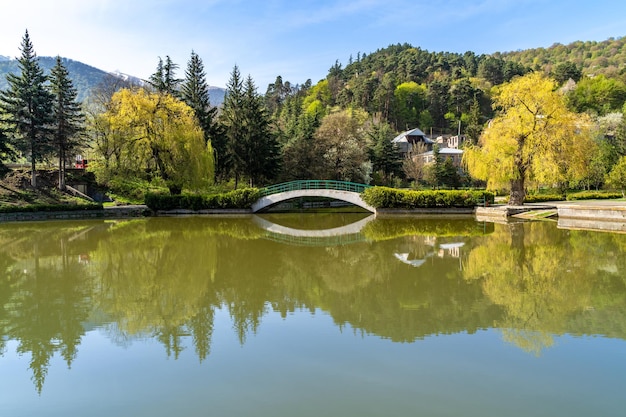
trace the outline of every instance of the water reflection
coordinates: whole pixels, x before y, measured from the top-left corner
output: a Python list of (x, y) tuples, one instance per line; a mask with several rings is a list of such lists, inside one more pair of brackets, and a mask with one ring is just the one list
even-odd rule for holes
[[(18, 354), (29, 354), (33, 383), (41, 392), (52, 357), (58, 353), (71, 368), (87, 330), (98, 328), (115, 343), (132, 344), (135, 339), (152, 338), (162, 344), (167, 355), (177, 359), (184, 347), (183, 338), (191, 337), (195, 354), (201, 361), (210, 356), (216, 310), (228, 310), (234, 331), (243, 345), (250, 334), (258, 331), (264, 316), (273, 310), (285, 317), (297, 310), (322, 310), (330, 314), (338, 327), (348, 324), (353, 328), (399, 342), (412, 342), (431, 335), (476, 331), (494, 327), (502, 330), (504, 339), (535, 355), (551, 345), (554, 334), (589, 334), (626, 339), (626, 235), (561, 230), (547, 223), (485, 224), (468, 219), (370, 219), (362, 223), (363, 217), (341, 219), (349, 223), (358, 222), (363, 239), (346, 246), (328, 242), (315, 246), (292, 245), (267, 239), (268, 224), (249, 218), (158, 218), (113, 222), (101, 221), (5, 224), (0, 227), (0, 266), (5, 274), (0, 284), (0, 352), (5, 352), (7, 341), (16, 341)], [(313, 230), (316, 217), (282, 217), (284, 229)], [(336, 229), (335, 218), (322, 219), (321, 230)], [(263, 218), (275, 224), (280, 218)]]

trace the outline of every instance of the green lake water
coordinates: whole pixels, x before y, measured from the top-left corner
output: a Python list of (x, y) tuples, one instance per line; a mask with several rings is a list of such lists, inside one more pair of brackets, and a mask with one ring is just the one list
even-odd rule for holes
[(113, 221), (40, 222), (0, 224), (0, 417), (78, 416), (548, 416), (624, 416), (626, 405), (626, 234), (557, 229), (555, 222), (494, 224), (465, 219), (376, 218), (350, 214), (279, 214), (262, 216), (154, 218)]

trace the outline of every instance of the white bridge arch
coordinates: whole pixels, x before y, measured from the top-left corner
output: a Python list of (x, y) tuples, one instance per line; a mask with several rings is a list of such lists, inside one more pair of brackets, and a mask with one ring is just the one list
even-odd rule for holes
[(327, 180), (307, 180), (305, 181), (296, 181), (275, 185), (262, 190), (264, 195), (252, 205), (252, 212), (255, 213), (277, 203), (301, 197), (320, 197), (333, 199), (348, 202), (371, 212), (375, 213), (376, 209), (365, 202), (361, 197), (361, 192), (368, 186), (361, 184)]

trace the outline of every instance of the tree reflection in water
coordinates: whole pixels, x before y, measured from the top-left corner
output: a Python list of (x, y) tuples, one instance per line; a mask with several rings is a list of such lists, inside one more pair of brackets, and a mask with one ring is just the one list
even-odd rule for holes
[[(553, 334), (599, 334), (626, 339), (626, 280), (626, 235), (558, 230), (549, 223), (482, 224), (469, 219), (378, 219), (365, 223), (354, 244), (307, 246), (274, 241), (249, 218), (157, 218), (114, 222), (90, 221), (74, 223), (7, 224), (0, 227), (0, 264), (6, 275), (0, 282), (0, 352), (5, 350), (7, 340), (16, 340), (18, 353), (31, 355), (30, 366), (36, 388), (42, 390), (51, 358), (58, 352), (70, 368), (87, 329), (100, 328), (116, 343), (132, 343), (135, 338), (151, 337), (161, 342), (168, 356), (177, 357), (190, 344), (201, 361), (210, 356), (216, 310), (228, 310), (233, 328), (242, 345), (250, 334), (258, 331), (262, 318), (273, 311), (284, 317), (297, 310), (324, 311), (332, 316), (336, 324), (400, 342), (413, 342), (431, 335), (475, 331), (495, 327), (502, 330), (505, 340), (536, 354), (553, 343)], [(307, 217), (305, 229), (313, 227), (315, 220)]]

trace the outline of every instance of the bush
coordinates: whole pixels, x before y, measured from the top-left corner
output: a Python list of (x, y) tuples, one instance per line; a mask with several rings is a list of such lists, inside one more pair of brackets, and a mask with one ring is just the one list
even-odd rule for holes
[(539, 202), (558, 201), (562, 201), (566, 199), (563, 195), (553, 194), (534, 194), (532, 195), (526, 195), (524, 201), (524, 203), (535, 203)]
[(249, 209), (252, 205), (260, 196), (259, 190), (255, 188), (246, 188), (231, 191), (226, 193), (205, 195), (197, 194), (169, 195), (150, 193), (146, 194), (145, 203), (151, 210), (167, 210), (184, 209), (198, 211), (196, 210), (217, 209)]
[(569, 201), (599, 199), (617, 199), (623, 197), (621, 193), (617, 192), (609, 192), (587, 191), (579, 192), (567, 195), (567, 200)]
[(391, 208), (404, 209), (427, 208), (450, 208), (454, 207), (461, 208), (472, 207), (483, 204), (483, 201), (493, 205), (494, 199), (494, 193), (483, 191), (451, 190), (429, 190), (425, 191), (403, 190), (395, 189), (387, 187), (369, 187), (361, 195), (362, 199), (368, 204), (376, 208)]
[(48, 212), (71, 211), (103, 210), (103, 205), (99, 203), (90, 203), (88, 204), (35, 204), (24, 206), (0, 206), (0, 213), (32, 212)]

